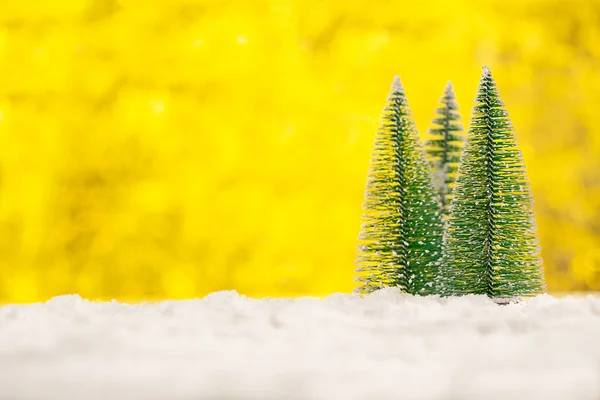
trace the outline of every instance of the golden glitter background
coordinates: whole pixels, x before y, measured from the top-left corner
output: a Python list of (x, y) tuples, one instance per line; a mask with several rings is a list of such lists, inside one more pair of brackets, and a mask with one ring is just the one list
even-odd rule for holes
[(425, 134), (447, 80), (452, 80), (466, 126), (483, 64), (489, 65), (514, 123), (531, 178), (549, 290), (600, 290), (600, 2), (579, 0), (327, 1), (303, 0), (3, 0), (0, 4), (0, 302), (38, 301), (62, 293), (78, 293), (85, 297), (129, 300), (196, 297), (215, 290), (234, 289), (249, 295), (317, 295), (352, 290), (355, 251), (366, 173), (374, 133), (393, 75), (401, 76), (421, 134)]

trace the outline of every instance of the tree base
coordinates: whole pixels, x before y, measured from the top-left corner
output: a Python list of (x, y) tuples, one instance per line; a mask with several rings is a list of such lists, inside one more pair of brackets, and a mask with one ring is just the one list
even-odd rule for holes
[(515, 296), (513, 297), (495, 297), (490, 299), (499, 305), (507, 305), (511, 304), (518, 303), (521, 301), (521, 297)]

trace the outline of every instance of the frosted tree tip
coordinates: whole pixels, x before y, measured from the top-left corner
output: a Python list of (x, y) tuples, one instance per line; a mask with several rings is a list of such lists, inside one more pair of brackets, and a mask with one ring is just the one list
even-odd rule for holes
[(403, 91), (403, 87), (400, 78), (397, 76), (395, 76), (392, 83), (391, 87), (391, 91), (394, 92), (401, 92)]
[(486, 65), (484, 66), (483, 67), (483, 75), (484, 77), (488, 77), (491, 76), (491, 72), (488, 66)]
[(453, 86), (451, 81), (449, 79), (448, 81), (445, 88), (445, 92), (448, 94), (453, 93)]

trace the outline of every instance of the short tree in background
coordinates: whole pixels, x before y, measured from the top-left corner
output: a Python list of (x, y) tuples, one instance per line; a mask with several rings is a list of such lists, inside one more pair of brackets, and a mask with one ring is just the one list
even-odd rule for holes
[(462, 126), (460, 122), (460, 117), (456, 100), (451, 83), (449, 81), (440, 100), (440, 106), (436, 110), (436, 116), (432, 122), (432, 127), (429, 131), (429, 139), (425, 145), (425, 149), (433, 168), (433, 183), (440, 197), (441, 208), (443, 218), (447, 218), (451, 195), (460, 159), (464, 138)]
[(489, 69), (485, 66), (477, 94), (464, 149), (453, 194), (444, 242), (444, 262), (439, 281), (439, 290), (444, 295), (484, 294), (496, 298), (507, 298), (536, 295), (544, 292), (545, 288), (538, 236), (532, 208), (533, 202), (525, 167), (508, 114), (502, 102)]
[(364, 293), (383, 287), (396, 286), (405, 292), (424, 295), (433, 294), (435, 290), (434, 283), (440, 264), (442, 237), (443, 231), (437, 194), (432, 184), (430, 171), (402, 85), (396, 76), (383, 112), (381, 124), (376, 134), (365, 194), (357, 260), (359, 286), (356, 291)]

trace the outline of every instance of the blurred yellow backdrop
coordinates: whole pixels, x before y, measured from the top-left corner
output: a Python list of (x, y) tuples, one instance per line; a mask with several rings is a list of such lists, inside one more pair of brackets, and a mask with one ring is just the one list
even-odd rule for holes
[(85, 297), (129, 300), (192, 297), (227, 288), (251, 295), (317, 295), (351, 290), (364, 184), (373, 136), (394, 73), (401, 76), (421, 134), (425, 134), (447, 79), (452, 79), (466, 125), (483, 63), (490, 66), (517, 131), (532, 182), (549, 290), (600, 290), (600, 1), (480, 0), (427, 1), (351, 0), (2, 0), (0, 10), (0, 301), (33, 301), (64, 293), (79, 293)]

